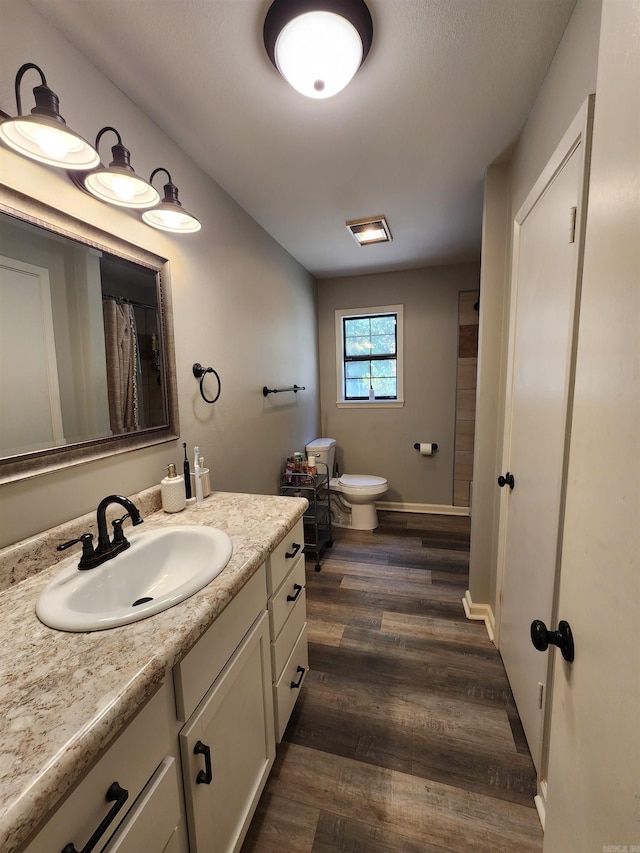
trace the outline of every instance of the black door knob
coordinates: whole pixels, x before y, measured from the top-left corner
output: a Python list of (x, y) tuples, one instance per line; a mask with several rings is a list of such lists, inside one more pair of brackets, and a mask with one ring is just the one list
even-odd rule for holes
[(505, 476), (501, 475), (498, 478), (498, 484), (502, 489), (506, 485), (508, 485), (512, 491), (515, 484), (514, 476), (508, 471)]
[(541, 620), (534, 620), (531, 624), (531, 639), (534, 647), (540, 651), (546, 651), (550, 644), (555, 645), (559, 648), (564, 659), (571, 663), (574, 659), (574, 645), (572, 632), (568, 622), (563, 620), (559, 622), (558, 631), (549, 631)]

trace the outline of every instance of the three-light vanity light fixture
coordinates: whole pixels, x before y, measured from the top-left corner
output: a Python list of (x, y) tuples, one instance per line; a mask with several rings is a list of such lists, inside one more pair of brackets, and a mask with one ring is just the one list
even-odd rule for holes
[[(0, 141), (21, 155), (49, 166), (66, 169), (74, 184), (103, 202), (143, 212), (142, 220), (152, 227), (173, 233), (193, 233), (201, 229), (198, 219), (184, 209), (178, 198), (178, 189), (173, 183), (169, 172), (163, 166), (154, 170), (148, 181), (136, 174), (130, 162), (130, 152), (122, 143), (121, 136), (115, 128), (107, 126), (100, 130), (93, 146), (68, 126), (59, 111), (59, 98), (48, 86), (43, 71), (34, 63), (25, 63), (17, 72), (15, 84), (17, 115), (13, 118), (0, 110)], [(33, 69), (39, 73), (42, 82), (33, 89), (35, 106), (29, 115), (22, 115), (20, 85), (25, 72)], [(109, 132), (115, 134), (117, 142), (112, 148), (112, 160), (108, 166), (102, 165), (98, 149), (102, 136)], [(153, 178), (160, 172), (164, 172), (168, 178), (162, 199), (153, 185)]]

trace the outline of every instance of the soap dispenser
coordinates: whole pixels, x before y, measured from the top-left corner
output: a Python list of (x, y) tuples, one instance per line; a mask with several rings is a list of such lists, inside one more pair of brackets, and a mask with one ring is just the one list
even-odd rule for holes
[(173, 513), (178, 512), (184, 509), (186, 505), (186, 499), (184, 477), (177, 474), (175, 464), (169, 463), (167, 467), (167, 476), (161, 480), (161, 493), (163, 510), (168, 513)]

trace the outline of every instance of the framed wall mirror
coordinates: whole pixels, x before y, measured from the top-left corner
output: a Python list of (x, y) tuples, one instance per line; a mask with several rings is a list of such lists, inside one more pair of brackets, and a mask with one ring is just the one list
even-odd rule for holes
[(76, 464), (177, 439), (179, 428), (170, 283), (168, 261), (0, 184), (0, 483), (31, 477)]

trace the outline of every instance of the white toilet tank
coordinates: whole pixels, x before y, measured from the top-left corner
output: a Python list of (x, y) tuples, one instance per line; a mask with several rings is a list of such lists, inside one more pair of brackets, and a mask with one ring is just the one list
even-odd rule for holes
[(317, 460), (327, 465), (329, 478), (331, 478), (334, 472), (336, 440), (331, 438), (318, 438), (306, 445), (306, 451), (308, 455), (310, 454), (316, 456)]

